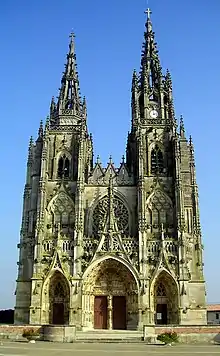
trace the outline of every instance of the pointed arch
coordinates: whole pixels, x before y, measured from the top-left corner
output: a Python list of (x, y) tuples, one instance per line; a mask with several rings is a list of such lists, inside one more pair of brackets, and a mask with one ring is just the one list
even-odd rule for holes
[[(139, 285), (136, 274), (129, 265), (117, 257), (109, 256), (105, 256), (95, 261), (88, 267), (83, 276), (82, 292), (83, 296), (83, 326), (88, 328), (99, 328), (104, 329), (108, 328), (119, 329), (136, 329), (138, 324), (138, 302)], [(95, 307), (97, 306), (96, 301), (102, 304), (101, 312)], [(100, 321), (100, 317), (97, 318), (97, 313), (103, 315), (101, 322)], [(108, 312), (108, 307), (111, 306), (112, 312)]]
[(59, 158), (58, 163), (57, 178), (69, 178), (70, 174), (70, 161), (68, 157), (64, 154)]
[(49, 306), (50, 304), (49, 311), (50, 311), (49, 318), (49, 323), (52, 324), (61, 324), (59, 325), (69, 324), (69, 317), (70, 295), (70, 291), (69, 284), (64, 275), (60, 271), (56, 270), (54, 270), (54, 271), (50, 278), (49, 283)]
[(164, 158), (163, 153), (158, 144), (155, 144), (154, 148), (152, 148), (151, 153), (150, 165), (150, 169), (151, 175), (160, 174), (164, 172)]
[(151, 298), (150, 303), (152, 312), (154, 316), (154, 322), (157, 324), (164, 324), (162, 325), (171, 324), (178, 324), (179, 320), (179, 287), (177, 282), (171, 274), (167, 270), (163, 268), (163, 269), (159, 270), (155, 276), (151, 284), (150, 289), (151, 293), (150, 294)]
[(53, 179), (57, 179), (66, 178), (66, 179), (71, 177), (72, 169), (72, 157), (69, 151), (65, 149), (63, 149), (57, 153), (54, 160), (53, 171)]

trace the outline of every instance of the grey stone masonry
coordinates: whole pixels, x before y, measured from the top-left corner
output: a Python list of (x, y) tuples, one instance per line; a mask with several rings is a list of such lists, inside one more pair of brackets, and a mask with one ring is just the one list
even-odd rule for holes
[(115, 167), (110, 156), (108, 167), (103, 167), (99, 158), (93, 164), (93, 140), (87, 129), (87, 113), (86, 100), (81, 98), (76, 61), (74, 38), (72, 34), (58, 99), (52, 98), (49, 116), (44, 127), (41, 121), (36, 142), (31, 138), (28, 151), (27, 176), (24, 191), (23, 210), (20, 242), (18, 246), (20, 250), (16, 293), (15, 324), (75, 325), (77, 330), (114, 329), (143, 330), (144, 325), (166, 324), (171, 325), (206, 325), (205, 283), (203, 273), (203, 261), (197, 185), (193, 142), (186, 138), (182, 116), (178, 127), (174, 109), (171, 75), (168, 71), (163, 75), (149, 12), (147, 17), (140, 72), (134, 71), (132, 82), (132, 122), (127, 141), (126, 156), (122, 158), (120, 167)]

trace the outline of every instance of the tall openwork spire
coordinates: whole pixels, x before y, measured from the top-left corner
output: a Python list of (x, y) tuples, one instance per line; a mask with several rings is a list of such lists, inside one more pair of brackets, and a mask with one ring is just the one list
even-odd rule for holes
[(71, 33), (70, 36), (69, 51), (67, 55), (67, 60), (61, 81), (61, 86), (59, 94), (57, 103), (55, 103), (54, 96), (52, 99), (50, 109), (51, 124), (59, 124), (63, 125), (68, 124), (68, 125), (73, 124), (75, 125), (79, 123), (79, 119), (80, 119), (86, 115), (85, 104), (84, 105), (84, 111), (82, 107), (83, 105), (81, 100), (76, 60), (75, 47), (74, 39), (75, 37), (74, 33)]
[(142, 123), (152, 125), (152, 118), (156, 125), (159, 119), (164, 125), (175, 124), (175, 116), (173, 103), (172, 86), (172, 78), (168, 70), (165, 75), (163, 75), (157, 48), (157, 44), (155, 40), (155, 35), (152, 28), (151, 13), (149, 7), (145, 12), (147, 15), (147, 19), (145, 25), (146, 29), (144, 33), (144, 40), (141, 59), (141, 68), (138, 76), (134, 71), (132, 82), (132, 98), (131, 102), (132, 110), (132, 130), (138, 128)]
[(149, 94), (154, 100), (158, 99), (158, 93), (161, 82), (162, 77), (161, 68), (160, 62), (158, 54), (157, 45), (155, 41), (154, 32), (153, 33), (151, 18), (150, 19), (151, 12), (149, 8), (145, 12), (147, 15), (147, 20), (145, 25), (146, 29), (144, 35), (144, 39), (142, 55), (141, 62), (141, 85), (144, 92)]

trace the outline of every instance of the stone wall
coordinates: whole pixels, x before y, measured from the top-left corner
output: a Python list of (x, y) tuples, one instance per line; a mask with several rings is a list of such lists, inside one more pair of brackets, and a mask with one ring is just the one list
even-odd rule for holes
[(41, 326), (39, 325), (0, 325), (0, 339), (7, 339), (14, 340), (22, 338), (22, 336), (24, 329), (31, 329), (38, 330), (40, 333), (41, 329)]
[(158, 335), (167, 332), (176, 332), (179, 336), (179, 341), (185, 343), (212, 343), (217, 342), (215, 343), (220, 343), (220, 325), (205, 325), (203, 326), (172, 326), (168, 327), (164, 326), (155, 326), (155, 334)]
[(41, 335), (40, 339), (46, 341), (70, 342), (74, 341), (76, 337), (76, 327), (67, 325), (61, 326), (45, 325), (41, 326), (31, 325), (0, 325), (0, 339), (17, 340), (24, 338), (22, 336), (24, 329), (33, 329), (39, 331), (40, 335)]

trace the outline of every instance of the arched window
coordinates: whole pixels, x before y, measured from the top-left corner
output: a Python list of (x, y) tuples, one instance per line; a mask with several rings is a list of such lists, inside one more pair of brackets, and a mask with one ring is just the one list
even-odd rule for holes
[(70, 169), (70, 163), (68, 158), (64, 155), (59, 159), (58, 166), (58, 178), (67, 178), (69, 177)]
[(156, 296), (159, 297), (166, 297), (166, 291), (164, 285), (160, 282), (157, 287), (156, 292)]
[(154, 149), (151, 152), (151, 173), (154, 174), (162, 173), (163, 171), (164, 166), (163, 163), (163, 155), (161, 151), (158, 146), (157, 144)]

